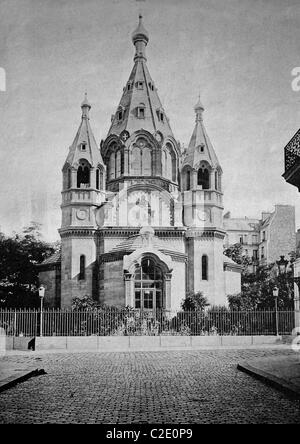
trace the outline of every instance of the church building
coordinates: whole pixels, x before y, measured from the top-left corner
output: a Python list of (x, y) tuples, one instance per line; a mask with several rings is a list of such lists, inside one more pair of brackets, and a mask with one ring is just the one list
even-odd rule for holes
[(62, 223), (59, 231), (61, 238), (61, 252), (44, 261), (40, 268), (40, 283), (46, 286), (45, 301), (48, 306), (70, 308), (73, 298), (89, 296), (101, 304), (120, 306), (129, 306), (139, 309), (155, 309), (178, 310), (187, 293), (201, 291), (212, 306), (226, 304), (228, 294), (239, 293), (241, 284), (241, 269), (235, 262), (223, 255), (224, 236), (223, 217), (222, 169), (204, 126), (203, 120), (204, 108), (199, 98), (194, 108), (195, 126), (187, 149), (183, 152), (174, 136), (167, 116), (159, 98), (157, 87), (148, 70), (146, 52), (149, 36), (140, 17), (138, 26), (131, 37), (135, 48), (134, 65), (121, 97), (105, 140), (98, 145), (93, 134), (90, 123), (91, 106), (86, 95), (81, 105), (81, 122), (62, 169)]

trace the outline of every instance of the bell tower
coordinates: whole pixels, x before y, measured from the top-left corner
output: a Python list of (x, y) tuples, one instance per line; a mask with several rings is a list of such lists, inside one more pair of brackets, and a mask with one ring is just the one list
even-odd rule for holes
[(62, 224), (59, 232), (61, 237), (62, 251), (61, 290), (61, 307), (69, 307), (73, 298), (85, 294), (91, 297), (95, 296), (97, 291), (94, 277), (95, 275), (96, 247), (95, 232), (97, 228), (95, 217), (95, 211), (105, 199), (105, 179), (106, 169), (92, 131), (89, 120), (89, 114), (91, 107), (86, 95), (81, 105), (82, 113), (81, 122), (73, 142), (69, 149), (68, 155), (62, 170), (63, 179), (62, 200)]
[(188, 290), (193, 292), (200, 291), (208, 298), (211, 304), (222, 304), (226, 302), (224, 285), (223, 254), (223, 241), (225, 234), (222, 215), (223, 211), (222, 174), (222, 169), (204, 126), (203, 121), (204, 108), (199, 98), (194, 108), (195, 114), (195, 127), (181, 165), (181, 185), (183, 208), (183, 220), (186, 230), (188, 261)]

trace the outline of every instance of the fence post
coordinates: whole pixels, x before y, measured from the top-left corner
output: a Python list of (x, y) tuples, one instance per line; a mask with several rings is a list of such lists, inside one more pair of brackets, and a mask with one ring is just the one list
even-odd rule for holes
[(16, 336), (17, 326), (17, 313), (15, 308), (14, 315), (14, 336)]

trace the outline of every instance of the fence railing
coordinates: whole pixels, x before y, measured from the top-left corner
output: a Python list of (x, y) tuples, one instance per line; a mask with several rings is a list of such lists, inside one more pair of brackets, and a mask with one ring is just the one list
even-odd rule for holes
[(281, 334), (290, 334), (294, 327), (294, 311), (278, 311), (276, 316), (276, 311), (231, 311), (227, 310), (215, 311), (208, 310), (195, 312), (171, 311), (162, 310), (148, 311), (135, 310), (127, 309), (96, 309), (84, 311), (43, 310), (41, 314), (40, 310), (0, 310), (0, 327), (5, 330), (6, 335), (13, 336), (84, 336), (97, 335), (102, 336), (123, 335), (273, 335), (277, 333)]

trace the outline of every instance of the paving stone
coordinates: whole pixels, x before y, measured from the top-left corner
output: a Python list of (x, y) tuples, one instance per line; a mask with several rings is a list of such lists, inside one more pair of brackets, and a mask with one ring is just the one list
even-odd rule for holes
[[(125, 424), (152, 423), (193, 423), (300, 423), (299, 402), (253, 378), (236, 370), (236, 364), (242, 360), (275, 356), (283, 351), (269, 349), (227, 350), (204, 350), (116, 353), (37, 354), (25, 356), (3, 356), (0, 362), (10, 362), (14, 365), (30, 365), (38, 360), (39, 367), (44, 368), (47, 374), (24, 382), (0, 394), (0, 423), (121, 423)], [(294, 352), (286, 350), (287, 356)]]

